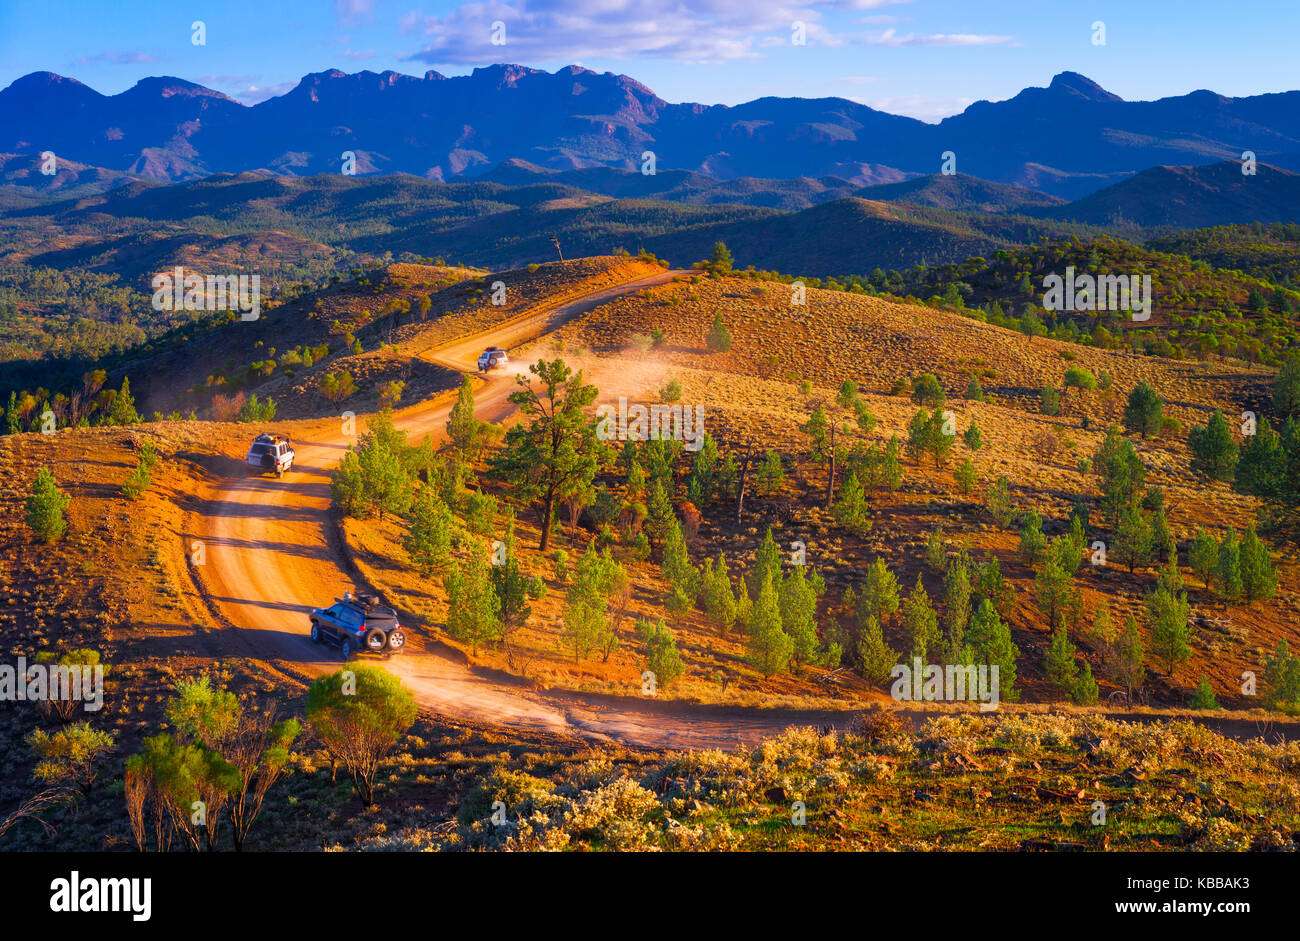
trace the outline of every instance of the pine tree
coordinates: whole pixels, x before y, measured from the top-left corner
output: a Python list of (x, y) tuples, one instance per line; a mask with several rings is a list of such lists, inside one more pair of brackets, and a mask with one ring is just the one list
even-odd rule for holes
[(456, 458), (463, 466), (467, 467), (477, 460), (489, 435), (489, 425), (475, 418), (475, 399), (473, 389), (473, 381), (467, 374), (463, 379), (458, 392), (456, 401), (449, 414), (446, 424), (446, 429), (449, 443)]
[(1141, 380), (1130, 395), (1123, 414), (1124, 426), (1129, 433), (1140, 434), (1144, 437), (1150, 437), (1159, 433), (1163, 426), (1163, 403), (1153, 389), (1145, 380)]
[(1191, 470), (1213, 480), (1232, 481), (1238, 458), (1238, 447), (1233, 438), (1227, 421), (1222, 412), (1216, 408), (1203, 429), (1193, 428), (1189, 433), (1188, 443), (1192, 453)]
[(1149, 522), (1151, 537), (1150, 555), (1157, 558), (1167, 557), (1169, 553), (1175, 549), (1176, 542), (1169, 527), (1166, 512), (1164, 506), (1160, 505), (1150, 514)]
[(748, 631), (752, 623), (753, 615), (753, 604), (744, 578), (738, 578), (736, 598), (736, 622)]
[(608, 615), (609, 596), (627, 577), (622, 567), (610, 554), (608, 549), (598, 551), (593, 540), (576, 564), (563, 615), (564, 628), (560, 639), (575, 653), (575, 660), (580, 660), (594, 649), (608, 647), (612, 633)]
[(1239, 553), (1242, 590), (1245, 601), (1249, 602), (1273, 597), (1277, 587), (1277, 577), (1272, 565), (1268, 549), (1256, 533), (1255, 527), (1252, 523), (1247, 529), (1241, 541)]
[(68, 526), (63, 514), (72, 500), (60, 490), (52, 473), (48, 467), (41, 467), (34, 481), (25, 505), (25, 521), (39, 539), (46, 543), (53, 543), (62, 537)]
[(672, 632), (661, 619), (655, 622), (643, 619), (636, 624), (636, 633), (645, 646), (645, 667), (654, 674), (657, 685), (668, 686), (677, 681), (683, 673), (684, 669)]
[(686, 609), (694, 604), (700, 589), (700, 578), (698, 570), (691, 564), (680, 523), (674, 515), (668, 525), (663, 547), (661, 570), (670, 587), (674, 599)]
[(1149, 561), (1153, 548), (1153, 535), (1148, 517), (1137, 506), (1129, 506), (1121, 509), (1115, 533), (1115, 545), (1112, 552), (1117, 562), (1127, 565), (1130, 574), (1136, 567), (1145, 565)]
[(711, 435), (706, 434), (700, 450), (695, 453), (690, 474), (687, 481), (687, 499), (696, 506), (702, 508), (713, 499), (715, 488), (715, 476), (718, 463), (718, 452), (716, 442)]
[(500, 602), (498, 640), (505, 641), (513, 632), (526, 624), (531, 614), (531, 606), (527, 604), (529, 579), (523, 573), (516, 557), (517, 540), (515, 534), (515, 518), (511, 513), (507, 518), (507, 524), (503, 540), (504, 560), (490, 566), (490, 579), (493, 590)]
[(706, 346), (712, 352), (716, 353), (727, 352), (731, 347), (731, 337), (722, 319), (721, 311), (719, 309), (715, 314), (712, 324), (706, 338)]
[(450, 561), (451, 540), (454, 523), (454, 518), (449, 507), (442, 501), (433, 486), (425, 485), (420, 491), (413, 506), (406, 533), (403, 538), (403, 545), (415, 568), (426, 577), (431, 577), (442, 571)]
[(913, 589), (904, 603), (902, 610), (903, 621), (912, 647), (911, 656), (920, 658), (926, 664), (929, 650), (941, 640), (937, 618), (919, 574)]
[(976, 471), (974, 466), (969, 457), (954, 471), (954, 479), (957, 485), (959, 492), (963, 494), (969, 494), (974, 488), (976, 481)]
[(1212, 686), (1207, 678), (1203, 675), (1189, 703), (1189, 709), (1218, 710), (1219, 706)]
[(948, 559), (947, 544), (941, 522), (931, 530), (927, 539), (926, 554), (926, 560), (931, 568), (938, 574), (943, 574), (948, 566)]
[(903, 478), (903, 468), (899, 458), (902, 446), (897, 435), (892, 435), (882, 453), (881, 470), (881, 479), (887, 491), (892, 493), (898, 490)]
[(710, 259), (706, 266), (707, 270), (715, 277), (719, 277), (731, 273), (734, 262), (732, 255), (723, 241), (716, 241)]
[(1253, 435), (1247, 437), (1234, 473), (1234, 489), (1242, 493), (1268, 498), (1277, 492), (1285, 477), (1286, 457), (1279, 434), (1273, 430), (1267, 419), (1260, 418)]
[(670, 527), (677, 520), (666, 488), (661, 480), (655, 479), (649, 486), (649, 491), (645, 529), (650, 539), (656, 544), (662, 546), (666, 538)]
[(500, 633), (499, 619), (501, 604), (492, 586), (487, 567), (480, 561), (472, 559), (463, 564), (452, 564), (444, 580), (448, 603), (446, 630), (452, 638), (471, 645), (475, 655), (480, 644), (492, 642)]
[(1098, 685), (1093, 677), (1090, 665), (1084, 658), (1081, 671), (1074, 687), (1070, 695), (1071, 700), (1077, 705), (1090, 705), (1097, 702), (1099, 691)]
[(589, 484), (598, 470), (596, 424), (585, 412), (599, 394), (596, 387), (585, 382), (582, 371), (575, 373), (558, 357), (553, 361), (540, 360), (528, 369), (540, 382), (522, 381), (508, 399), (519, 408), (524, 420), (510, 428), (505, 437), (505, 446), (490, 462), (493, 475), (511, 487), (516, 498), (525, 503), (540, 503), (542, 525), (538, 550), (545, 552), (548, 548), (557, 503), (584, 483)]
[(900, 587), (896, 577), (884, 561), (878, 557), (866, 569), (864, 581), (857, 599), (856, 619), (860, 628), (873, 618), (883, 624), (900, 607)]
[(715, 565), (713, 560), (706, 559), (701, 581), (703, 603), (706, 613), (720, 624), (725, 632), (730, 632), (735, 625), (738, 615), (738, 608), (724, 554), (720, 552)]
[(850, 472), (839, 492), (833, 510), (834, 517), (838, 523), (853, 532), (862, 533), (870, 528), (870, 521), (868, 517), (868, 509), (864, 491), (859, 482), (856, 473)]
[(950, 564), (944, 578), (944, 628), (949, 660), (954, 663), (960, 660), (962, 651), (966, 643), (965, 635), (971, 612), (971, 587), (968, 564), (965, 558), (957, 558)]
[(1046, 539), (1042, 532), (1042, 519), (1036, 511), (1029, 510), (1022, 516), (1019, 530), (1020, 540), (1018, 550), (1018, 554), (1022, 562), (1027, 566), (1036, 565), (1042, 557), (1047, 544)]
[(1095, 453), (1092, 462), (1092, 471), (1099, 477), (1102, 494), (1102, 509), (1107, 525), (1114, 527), (1122, 510), (1133, 505), (1145, 481), (1146, 471), (1131, 441), (1122, 437), (1118, 427), (1111, 425), (1103, 442)]
[(1096, 644), (1108, 648), (1113, 646), (1117, 638), (1117, 634), (1112, 621), (1109, 605), (1104, 598), (1099, 604), (1094, 615), (1091, 627), (1090, 634)]
[(829, 460), (828, 437), (830, 422), (824, 410), (819, 404), (804, 424), (799, 426), (799, 430), (810, 438), (810, 454), (814, 461), (821, 463)]
[(19, 418), (16, 392), (11, 390), (9, 396), (8, 403), (4, 410), (4, 414), (6, 425), (6, 433), (11, 435), (19, 433), (21, 429)]
[(781, 554), (772, 533), (770, 526), (766, 531), (756, 556), (755, 567), (752, 578), (753, 596), (756, 600), (757, 593), (764, 581), (771, 580), (774, 586), (780, 583)]
[(1217, 565), (1219, 552), (1219, 542), (1203, 528), (1199, 528), (1197, 533), (1189, 548), (1189, 565), (1194, 573), (1203, 583), (1206, 588), (1210, 588), (1210, 580), (1215, 571)]
[(1231, 528), (1220, 544), (1215, 572), (1215, 580), (1219, 593), (1225, 600), (1234, 601), (1241, 597), (1244, 589), (1242, 579), (1240, 546), (1238, 542), (1235, 528)]
[(987, 489), (986, 506), (990, 514), (999, 525), (1004, 529), (1008, 527), (1014, 517), (1014, 509), (1012, 505), (1009, 490), (1009, 479), (1005, 476), (999, 476), (997, 480)]
[(1072, 694), (1078, 684), (1078, 668), (1075, 660), (1076, 648), (1070, 641), (1064, 627), (1057, 627), (1045, 657), (1045, 671), (1049, 680), (1059, 691), (1068, 696)]
[(858, 385), (851, 379), (845, 379), (839, 389), (836, 398), (836, 402), (843, 408), (847, 409), (853, 407), (858, 398)]
[(1300, 705), (1300, 656), (1291, 655), (1287, 638), (1281, 638), (1278, 643), (1273, 655), (1265, 658), (1264, 683), (1266, 691), (1266, 701), (1270, 707), (1292, 712)]
[(751, 666), (768, 676), (784, 671), (788, 667), (794, 648), (794, 641), (784, 632), (781, 620), (778, 596), (771, 577), (765, 577), (761, 584), (753, 608), (747, 646), (747, 659)]
[(969, 628), (966, 633), (966, 641), (974, 651), (979, 661), (990, 666), (997, 665), (999, 669), (999, 695), (1002, 700), (1015, 702), (1019, 697), (1019, 691), (1015, 689), (1016, 675), (1016, 661), (1019, 656), (1019, 649), (1012, 641), (1009, 628), (1000, 617), (991, 601), (986, 598), (981, 600), (972, 617)]
[(141, 419), (134, 406), (134, 399), (130, 391), (129, 377), (124, 376), (121, 388), (114, 396), (108, 412), (107, 423), (113, 425), (127, 425), (139, 423)]
[(778, 598), (782, 626), (793, 642), (792, 657), (797, 665), (809, 664), (817, 659), (818, 640), (816, 615), (818, 598), (814, 585), (805, 575), (803, 565), (795, 565), (790, 568), (780, 586)]
[(856, 651), (856, 657), (862, 676), (869, 681), (880, 684), (890, 678), (892, 668), (898, 661), (899, 653), (889, 646), (884, 639), (883, 630), (879, 621), (873, 617), (868, 617), (864, 625), (860, 628)]
[(765, 496), (771, 495), (783, 486), (786, 480), (781, 456), (773, 450), (768, 450), (764, 460), (754, 473), (755, 485), (759, 493)]
[(1189, 633), (1188, 621), (1190, 614), (1190, 606), (1184, 594), (1174, 594), (1164, 587), (1159, 587), (1144, 599), (1151, 627), (1152, 652), (1166, 665), (1166, 675), (1172, 676), (1178, 665), (1190, 658)]

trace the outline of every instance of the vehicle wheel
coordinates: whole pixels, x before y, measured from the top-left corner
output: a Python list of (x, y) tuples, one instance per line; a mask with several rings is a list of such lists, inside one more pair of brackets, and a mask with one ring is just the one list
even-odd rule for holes
[(383, 650), (387, 643), (384, 633), (378, 629), (372, 629), (367, 634), (364, 641), (367, 648), (377, 652)]
[(319, 643), (320, 641), (319, 625), (316, 621), (312, 621), (311, 624), (310, 638), (313, 643)]
[(341, 649), (342, 660), (346, 661), (350, 659), (352, 654), (352, 646), (350, 640), (342, 640)]
[(395, 630), (389, 634), (388, 641), (388, 645), (393, 652), (398, 652), (404, 647), (405, 641), (404, 631), (399, 630)]

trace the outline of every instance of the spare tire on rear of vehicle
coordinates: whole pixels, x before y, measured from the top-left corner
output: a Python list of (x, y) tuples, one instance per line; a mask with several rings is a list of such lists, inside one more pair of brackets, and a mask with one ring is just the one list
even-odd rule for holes
[(391, 650), (398, 651), (405, 645), (405, 639), (404, 632), (399, 629), (391, 631), (388, 637), (388, 643)]
[(273, 471), (276, 466), (276, 458), (274, 454), (270, 452), (265, 452), (261, 458), (261, 466), (264, 471)]
[(383, 631), (378, 629), (372, 629), (365, 635), (365, 644), (368, 649), (376, 651), (382, 650), (387, 645), (387, 640)]

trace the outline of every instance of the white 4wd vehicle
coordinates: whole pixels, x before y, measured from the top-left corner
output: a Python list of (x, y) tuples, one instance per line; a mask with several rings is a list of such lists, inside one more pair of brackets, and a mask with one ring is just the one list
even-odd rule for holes
[(274, 473), (278, 479), (283, 473), (292, 467), (295, 453), (288, 439), (279, 435), (263, 433), (258, 435), (251, 446), (246, 459), (247, 465), (259, 473)]
[(489, 371), (496, 367), (508, 364), (509, 360), (506, 351), (498, 347), (493, 346), (487, 348), (479, 357), (477, 361), (477, 367), (479, 371), (484, 372)]

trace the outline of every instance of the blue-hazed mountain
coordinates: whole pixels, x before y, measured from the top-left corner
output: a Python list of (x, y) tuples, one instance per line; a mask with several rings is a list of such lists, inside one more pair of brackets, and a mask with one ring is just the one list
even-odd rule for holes
[(960, 173), (1075, 199), (1159, 164), (1209, 164), (1253, 151), (1260, 161), (1284, 167), (1300, 166), (1300, 91), (1232, 99), (1205, 90), (1150, 102), (1124, 101), (1077, 73), (1061, 73), (1045, 88), (1028, 88), (1004, 102), (981, 101), (936, 125), (888, 114), (842, 98), (762, 98), (735, 106), (667, 103), (630, 77), (570, 66), (553, 73), (513, 65), (493, 65), (463, 76), (328, 71), (305, 76), (292, 91), (250, 107), (210, 89), (176, 78), (147, 78), (123, 93), (107, 97), (70, 78), (33, 72), (0, 91), (0, 152), (35, 158), (46, 149), (76, 163), (158, 180), (194, 179), (214, 173), (262, 169), (296, 175), (341, 172), (344, 152), (354, 153), (357, 174), (405, 172), (441, 180), (478, 175), (512, 158), (558, 172), (593, 168), (640, 169), (650, 150), (659, 171), (680, 170), (715, 179), (836, 177), (861, 187), (935, 173), (946, 150), (954, 152)]

